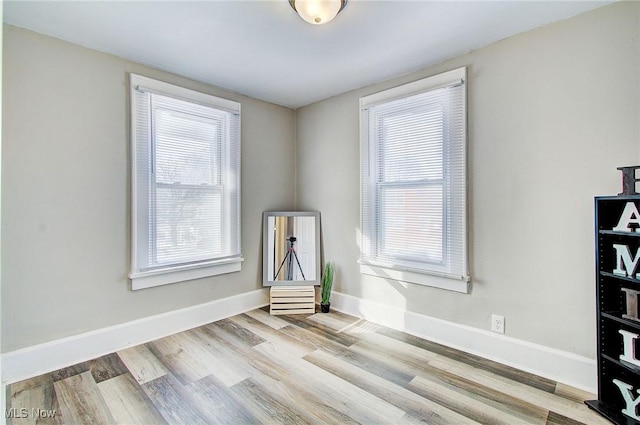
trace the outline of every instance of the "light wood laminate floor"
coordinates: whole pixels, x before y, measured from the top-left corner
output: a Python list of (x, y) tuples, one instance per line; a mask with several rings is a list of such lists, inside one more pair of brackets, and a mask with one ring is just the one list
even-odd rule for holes
[(10, 424), (302, 424), (506, 424), (610, 424), (588, 408), (582, 402), (594, 396), (560, 384), (359, 319), (338, 313), (273, 317), (261, 309), (236, 316), (8, 386), (7, 403)]

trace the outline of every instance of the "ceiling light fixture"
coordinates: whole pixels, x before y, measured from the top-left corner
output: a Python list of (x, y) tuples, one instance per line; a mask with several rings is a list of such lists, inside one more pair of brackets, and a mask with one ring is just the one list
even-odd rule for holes
[(328, 23), (335, 18), (340, 11), (345, 7), (347, 0), (289, 0), (290, 6), (297, 12), (300, 17), (310, 24), (319, 25)]

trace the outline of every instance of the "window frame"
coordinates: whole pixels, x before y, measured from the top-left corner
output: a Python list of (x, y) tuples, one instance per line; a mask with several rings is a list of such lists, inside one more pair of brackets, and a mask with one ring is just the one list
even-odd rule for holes
[[(467, 165), (466, 160), (467, 138), (466, 95), (467, 86), (466, 68), (462, 67), (454, 70), (406, 84), (360, 98), (361, 205), (360, 210), (360, 272), (365, 274), (465, 293), (469, 292), (470, 275), (468, 269), (467, 178)], [(443, 227), (443, 266), (428, 266), (426, 261), (415, 263), (381, 255), (382, 241), (385, 230), (379, 225), (377, 214), (382, 214), (380, 195), (384, 187), (396, 184), (383, 181), (379, 175), (380, 171), (378, 140), (374, 134), (369, 108), (401, 101), (407, 98), (458, 84), (462, 85), (461, 99), (462, 103), (462, 139), (455, 142), (459, 144), (455, 159), (450, 151), (454, 148), (448, 145), (443, 146)], [(461, 245), (461, 252), (452, 262), (450, 257), (455, 255), (451, 250), (452, 238), (456, 238)], [(460, 217), (459, 224), (448, 233), (446, 222), (454, 214)], [(414, 183), (398, 182), (398, 186), (407, 187), (411, 184), (420, 185), (428, 182), (419, 180)], [(454, 213), (447, 210), (447, 206), (455, 196), (454, 204), (451, 209), (459, 209)], [(451, 168), (454, 163), (455, 176), (447, 175)], [(462, 165), (456, 168), (454, 161), (461, 161)], [(453, 262), (457, 265), (455, 270), (451, 270)], [(451, 179), (459, 184), (450, 184)], [(411, 108), (407, 104), (407, 111)]]
[[(239, 271), (243, 260), (241, 251), (240, 194), (240, 131), (241, 109), (240, 103), (188, 89), (132, 73), (129, 77), (130, 87), (131, 181), (131, 266), (129, 275), (132, 290), (140, 289)], [(153, 170), (144, 170), (144, 163), (149, 161), (155, 155), (153, 137), (152, 112), (148, 111), (149, 117), (139, 119), (137, 115), (139, 99), (137, 95), (139, 91), (171, 98), (214, 109), (221, 112), (237, 115), (237, 132), (228, 135), (229, 139), (225, 146), (220, 149), (219, 165), (234, 163), (237, 168), (237, 175), (232, 182), (228, 182), (229, 198), (233, 204), (230, 209), (237, 212), (237, 223), (232, 225), (233, 218), (223, 212), (222, 220), (224, 231), (237, 244), (238, 252), (232, 256), (213, 258), (207, 261), (183, 261), (177, 264), (161, 265), (148, 265), (153, 243), (148, 224), (157, 218), (151, 211), (150, 195), (156, 185), (166, 184), (158, 181), (152, 183)], [(200, 189), (216, 192), (221, 190), (222, 183), (218, 180), (214, 186)], [(139, 129), (144, 131), (146, 125), (147, 138), (141, 141)], [(148, 191), (140, 187), (146, 183), (149, 187)], [(142, 173), (148, 181), (138, 178)], [(189, 186), (185, 184), (180, 188)]]

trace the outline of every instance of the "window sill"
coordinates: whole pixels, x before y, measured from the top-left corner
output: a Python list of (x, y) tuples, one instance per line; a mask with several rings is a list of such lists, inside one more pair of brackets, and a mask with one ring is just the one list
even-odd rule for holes
[(360, 262), (360, 272), (364, 274), (409, 283), (443, 289), (466, 294), (469, 293), (469, 278), (447, 275), (443, 273), (421, 271), (421, 272), (371, 264)]
[(241, 271), (241, 266), (242, 258), (236, 258), (220, 262), (211, 263), (195, 266), (177, 267), (151, 271), (130, 273), (129, 277), (132, 283), (132, 290), (137, 290), (173, 283), (196, 279)]

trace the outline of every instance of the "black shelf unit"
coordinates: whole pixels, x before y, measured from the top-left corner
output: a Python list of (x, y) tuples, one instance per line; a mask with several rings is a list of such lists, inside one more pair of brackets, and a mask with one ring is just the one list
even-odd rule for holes
[[(635, 407), (634, 403), (640, 396), (640, 338), (631, 338), (629, 333), (640, 335), (640, 317), (638, 296), (627, 295), (623, 289), (640, 292), (640, 261), (634, 262), (637, 253), (640, 253), (640, 233), (635, 232), (640, 218), (634, 211), (640, 211), (640, 195), (625, 196), (595, 197), (595, 208), (597, 327), (598, 399), (584, 402), (591, 408), (597, 411), (615, 424), (624, 425), (640, 425), (640, 406)], [(635, 298), (634, 307), (636, 311), (628, 311), (627, 296)], [(638, 355), (638, 365), (625, 361), (622, 357), (635, 359)], [(625, 347), (623, 333), (627, 334), (627, 341), (633, 341)], [(613, 229), (624, 223), (623, 229)], [(633, 270), (627, 270), (627, 266), (634, 265)], [(624, 255), (629, 254), (625, 260)]]

